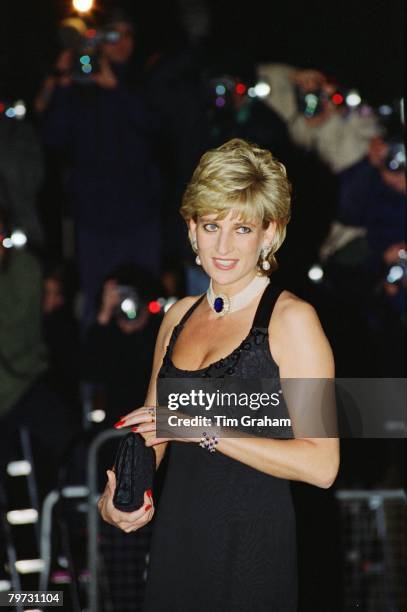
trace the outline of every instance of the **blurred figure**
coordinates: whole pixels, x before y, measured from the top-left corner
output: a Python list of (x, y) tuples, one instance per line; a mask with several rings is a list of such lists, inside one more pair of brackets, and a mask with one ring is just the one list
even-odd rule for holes
[(340, 174), (341, 186), (339, 204), (337, 215), (338, 221), (346, 227), (356, 227), (364, 230), (366, 244), (365, 249), (366, 262), (372, 273), (377, 275), (385, 251), (392, 245), (403, 241), (405, 237), (406, 203), (405, 150), (403, 140), (400, 133), (395, 139), (392, 135), (372, 138), (367, 156), (362, 160)]
[(44, 141), (48, 148), (66, 153), (70, 169), (69, 188), (76, 229), (77, 254), (81, 285), (84, 295), (83, 323), (85, 327), (94, 322), (96, 293), (104, 278), (122, 261), (131, 261), (157, 274), (160, 268), (161, 244), (160, 206), (162, 197), (162, 182), (155, 158), (155, 146), (158, 127), (156, 117), (152, 114), (140, 89), (139, 76), (133, 68), (134, 28), (122, 11), (113, 11), (105, 21), (103, 31), (115, 33), (113, 40), (105, 36), (98, 48), (95, 72), (77, 78), (75, 70), (75, 54), (68, 50), (57, 61), (58, 69), (63, 71), (51, 87), (51, 91), (45, 87), (45, 103), (41, 106), (41, 92), (36, 107), (42, 111)]
[[(43, 229), (39, 220), (37, 208), (37, 196), (44, 174), (44, 164), (40, 141), (30, 121), (24, 118), (8, 117), (0, 111), (0, 206), (9, 211), (10, 221), (13, 229), (21, 229), (26, 236), (31, 247), (41, 248), (44, 240)], [(2, 87), (0, 82), (0, 107), (4, 104)], [(24, 108), (23, 102), (20, 108)]]
[[(352, 109), (345, 112), (340, 104), (336, 105), (329, 100), (336, 88), (321, 71), (312, 69), (302, 69), (282, 64), (261, 64), (256, 67), (258, 80), (268, 84), (269, 92), (264, 98), (264, 102), (274, 109), (286, 123), (293, 141), (304, 148), (316, 151), (329, 166), (334, 173), (338, 173), (358, 162), (366, 155), (371, 139), (380, 132), (377, 120), (372, 112), (367, 112), (366, 107)], [(315, 104), (319, 103), (317, 98), (322, 98), (321, 106), (318, 113), (312, 112), (309, 117), (301, 108), (300, 99), (307, 93), (314, 94)]]
[(43, 289), (42, 306), (44, 339), (48, 350), (50, 366), (47, 377), (48, 385), (73, 406), (77, 406), (79, 399), (78, 385), (79, 381), (79, 367), (78, 363), (79, 351), (79, 338), (78, 327), (72, 310), (72, 297), (68, 288), (67, 271), (62, 264), (51, 264), (45, 271), (43, 283)]
[(132, 264), (125, 264), (116, 269), (103, 284), (96, 323), (89, 329), (85, 339), (83, 370), (85, 380), (101, 385), (104, 399), (104, 409), (107, 416), (102, 426), (111, 427), (122, 414), (143, 402), (146, 394), (148, 382), (148, 371), (151, 366), (156, 336), (162, 315), (150, 312), (148, 304), (162, 295), (160, 286), (146, 271)]
[(3, 417), (18, 401), (47, 368), (47, 358), (41, 330), (41, 291), (42, 279), (40, 266), (35, 258), (26, 251), (5, 247), (6, 241), (10, 234), (7, 214), (0, 208), (0, 371), (0, 413)]
[(337, 297), (349, 313), (349, 321), (356, 318), (354, 331), (362, 338), (363, 331), (370, 349), (360, 364), (370, 359), (370, 375), (376, 372), (378, 376), (404, 376), (406, 364), (405, 339), (405, 281), (406, 271), (404, 246), (406, 239), (406, 201), (405, 150), (401, 134), (389, 134), (372, 139), (367, 157), (340, 174), (341, 185), (337, 219), (321, 250), (321, 258), (325, 265), (326, 285), (330, 292)]
[[(47, 355), (42, 333), (41, 307), (42, 291), (42, 276), (40, 267), (36, 259), (25, 250), (18, 250), (13, 247), (6, 248), (9, 229), (5, 212), (0, 208), (0, 478), (5, 477), (5, 466), (14, 456), (17, 451), (16, 441), (18, 432), (21, 427), (26, 427), (31, 435), (34, 457), (37, 462), (40, 492), (42, 497), (54, 485), (58, 467), (63, 455), (76, 433), (77, 424), (71, 411), (63, 405), (57, 395), (50, 391), (45, 382), (48, 365)], [(46, 469), (40, 464), (45, 461), (47, 465)]]
[[(150, 57), (146, 64), (146, 86), (149, 98), (156, 112), (161, 118), (161, 136), (160, 159), (167, 187), (166, 203), (163, 211), (163, 222), (166, 230), (163, 234), (163, 250), (165, 254), (163, 261), (164, 270), (163, 281), (169, 289), (169, 294), (174, 295), (174, 286), (177, 285), (181, 292), (177, 291), (175, 295), (185, 296), (185, 291), (195, 294), (200, 292), (202, 284), (206, 282), (206, 275), (199, 276), (199, 272), (192, 270), (191, 253), (185, 224), (178, 212), (180, 202), (186, 183), (190, 180), (193, 171), (201, 156), (209, 146), (209, 128), (205, 98), (205, 92), (202, 82), (202, 73), (204, 60), (200, 48), (186, 47), (174, 53), (157, 52)], [(178, 283), (181, 269), (185, 270), (184, 279)]]

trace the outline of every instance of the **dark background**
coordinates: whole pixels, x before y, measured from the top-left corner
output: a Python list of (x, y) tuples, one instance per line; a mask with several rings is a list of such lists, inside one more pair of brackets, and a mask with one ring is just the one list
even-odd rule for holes
[[(279, 61), (305, 67), (316, 67), (337, 77), (341, 83), (358, 88), (369, 103), (375, 104), (399, 97), (403, 94), (405, 10), (405, 3), (401, 0), (374, 0), (370, 2), (339, 1), (333, 2), (259, 1), (208, 0), (202, 3), (208, 8), (210, 16), (209, 48), (214, 55), (243, 55), (257, 61)], [(2, 1), (0, 12), (0, 73), (6, 72), (8, 85), (13, 89), (12, 93), (29, 101), (56, 50), (56, 23), (71, 13), (71, 0)], [(157, 50), (170, 51), (182, 47), (186, 40), (182, 19), (182, 3), (175, 0), (144, 2), (131, 0), (121, 3), (135, 19), (138, 26), (139, 53), (147, 56)], [(98, 0), (95, 13), (112, 5), (108, 0)]]

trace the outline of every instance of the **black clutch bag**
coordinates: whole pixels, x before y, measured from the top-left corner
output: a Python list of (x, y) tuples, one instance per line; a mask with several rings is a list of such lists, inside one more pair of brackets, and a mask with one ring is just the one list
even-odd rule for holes
[(144, 439), (140, 434), (130, 433), (122, 438), (116, 453), (113, 470), (116, 477), (116, 487), (113, 499), (113, 504), (118, 510), (126, 512), (131, 512), (140, 508), (144, 503), (144, 495), (145, 491), (152, 488), (154, 476), (156, 468), (155, 453), (152, 447), (146, 447)]

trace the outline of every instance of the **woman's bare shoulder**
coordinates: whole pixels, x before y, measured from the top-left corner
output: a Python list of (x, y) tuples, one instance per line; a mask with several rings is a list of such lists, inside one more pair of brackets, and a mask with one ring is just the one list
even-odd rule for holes
[[(330, 377), (334, 367), (332, 351), (321, 324), (315, 308), (309, 303), (288, 291), (284, 291), (277, 302), (269, 325), (270, 345), (276, 361), (280, 366), (286, 364), (291, 377), (292, 372), (297, 372), (297, 376), (311, 376)], [(298, 363), (303, 364), (300, 372)]]
[(319, 320), (315, 309), (311, 304), (289, 291), (284, 290), (281, 294), (276, 303), (270, 322), (270, 330), (272, 327), (285, 328), (293, 329), (293, 325), (297, 329), (305, 324), (316, 324)]
[(171, 334), (172, 330), (180, 321), (184, 315), (193, 305), (201, 296), (200, 295), (196, 296), (187, 296), (178, 300), (169, 308), (164, 317), (161, 326), (162, 334), (165, 336)]

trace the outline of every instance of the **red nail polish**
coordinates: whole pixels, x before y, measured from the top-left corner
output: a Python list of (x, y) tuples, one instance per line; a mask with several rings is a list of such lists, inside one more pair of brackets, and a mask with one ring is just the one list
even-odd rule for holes
[(152, 508), (151, 504), (146, 506), (145, 507), (145, 511), (147, 511)]
[(136, 432), (138, 430), (138, 426), (133, 426), (132, 428), (131, 426), (131, 431)]
[(149, 488), (146, 492), (148, 496), (148, 497), (152, 498), (152, 490), (150, 489)]
[(114, 427), (117, 428), (122, 426), (123, 424), (124, 426), (125, 420), (120, 420), (114, 424)]

